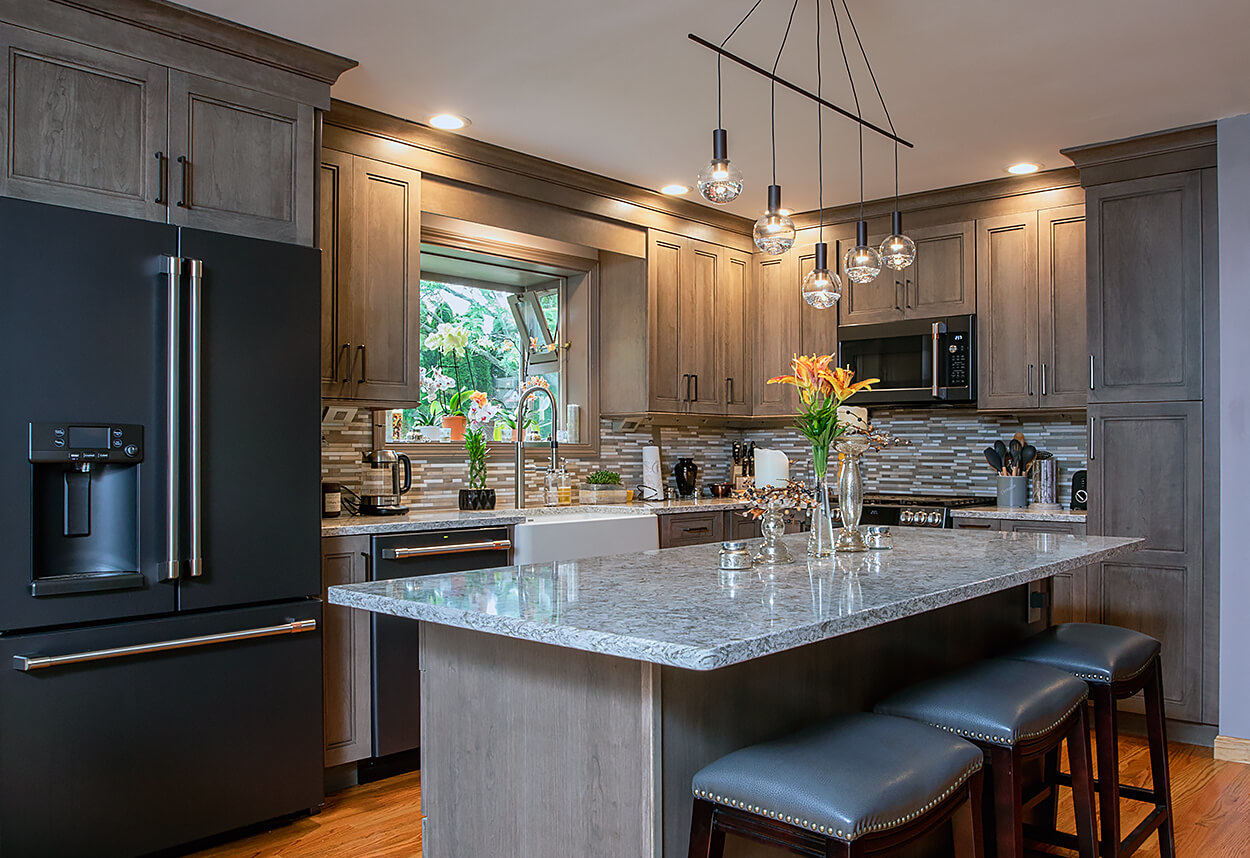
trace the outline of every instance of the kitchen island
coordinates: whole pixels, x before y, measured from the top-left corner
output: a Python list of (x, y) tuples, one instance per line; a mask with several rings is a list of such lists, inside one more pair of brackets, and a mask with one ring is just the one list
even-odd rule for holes
[[(894, 549), (808, 562), (801, 534), (785, 538), (798, 563), (733, 572), (718, 570), (718, 545), (332, 587), (329, 602), (422, 621), (421, 675), (424, 848), (428, 858), (472, 856), (610, 855), (614, 858), (675, 858), (686, 854), (691, 800), (690, 777), (703, 765), (736, 748), (784, 734), (837, 713), (862, 710), (901, 686), (995, 653), (1045, 624), (1029, 621), (1027, 586), (1061, 572), (1131, 552), (1140, 539), (906, 529), (896, 534)], [(727, 856), (783, 855), (738, 841)]]

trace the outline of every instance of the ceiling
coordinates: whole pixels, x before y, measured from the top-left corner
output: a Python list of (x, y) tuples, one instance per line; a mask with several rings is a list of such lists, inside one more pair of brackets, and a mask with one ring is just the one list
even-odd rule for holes
[[(415, 121), (446, 110), (470, 117), (469, 136), (652, 189), (670, 182), (689, 183), (710, 157), (715, 114), (715, 56), (685, 38), (689, 31), (719, 43), (754, 0), (454, 0), (266, 0), (180, 0), (189, 6), (356, 59), (361, 66), (342, 75), (333, 96)], [(899, 132), (917, 145), (900, 153), (901, 191), (907, 193), (1002, 177), (1005, 164), (1028, 160), (1049, 168), (1069, 166), (1059, 148), (1145, 133), (1250, 112), (1249, 3), (1241, 0), (1060, 0), (1027, 3), (1016, 0), (848, 0)], [(763, 208), (770, 175), (767, 81), (727, 62), (724, 66), (724, 118), (732, 158), (746, 173), (747, 189), (729, 210), (754, 218)], [(779, 87), (776, 97), (777, 175), (789, 209), (816, 208), (816, 106)], [(824, 123), (825, 205), (851, 203), (859, 196), (855, 124), (826, 111)], [(771, 65), (793, 3), (765, 0), (728, 47), (759, 65)], [(821, 0), (801, 0), (778, 74), (815, 90), (815, 4)], [(824, 95), (837, 104), (854, 108), (827, 4), (823, 6)], [(886, 196), (893, 191), (892, 144), (870, 133), (864, 136), (866, 198)], [(865, 117), (884, 124), (879, 105), (860, 87)]]

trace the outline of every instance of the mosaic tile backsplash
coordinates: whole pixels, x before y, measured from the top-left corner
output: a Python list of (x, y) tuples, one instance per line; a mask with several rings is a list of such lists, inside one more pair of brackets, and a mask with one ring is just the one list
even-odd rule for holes
[[(1036, 416), (986, 415), (967, 409), (878, 408), (869, 413), (873, 426), (910, 441), (912, 446), (869, 454), (865, 459), (865, 486), (871, 492), (995, 495), (995, 479), (981, 452), (996, 439), (1008, 440), (1017, 432), (1023, 432), (1029, 443), (1053, 453), (1059, 464), (1060, 503), (1068, 505), (1072, 473), (1086, 467), (1086, 428), (1080, 416), (1054, 415)], [(671, 469), (678, 457), (689, 456), (698, 464), (700, 483), (728, 480), (734, 441), (754, 441), (757, 446), (783, 450), (790, 457), (792, 477), (811, 482), (810, 448), (803, 437), (792, 429), (749, 431), (696, 428), (664, 428), (625, 432), (614, 431), (609, 421), (601, 422), (601, 454), (594, 460), (570, 458), (563, 461), (576, 483), (587, 474), (600, 469), (619, 471), (627, 487), (642, 482), (642, 448), (658, 435), (664, 469), (672, 486)], [(323, 428), (322, 477), (358, 489), (362, 467), (360, 453), (372, 447), (371, 412), (362, 408), (349, 425)], [(465, 463), (423, 459), (418, 451), (408, 451), (413, 463), (413, 490), (404, 497), (404, 504), (419, 509), (454, 509), (466, 475)], [(488, 462), (486, 483), (497, 490), (500, 507), (513, 504), (513, 465), (510, 458)], [(530, 467), (527, 474), (527, 497), (539, 498), (542, 469)]]

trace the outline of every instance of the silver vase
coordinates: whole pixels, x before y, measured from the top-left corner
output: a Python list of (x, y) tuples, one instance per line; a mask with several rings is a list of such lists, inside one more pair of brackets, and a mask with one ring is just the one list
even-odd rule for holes
[(761, 523), (763, 542), (753, 559), (756, 563), (768, 565), (793, 563), (793, 558), (785, 544), (779, 540), (785, 532), (785, 524), (782, 501), (774, 499), (768, 501)]
[(826, 478), (822, 475), (816, 479), (816, 505), (811, 511), (811, 528), (806, 552), (812, 557), (827, 557), (832, 555), (834, 546), (833, 522), (834, 496)]
[(838, 552), (867, 552), (867, 546), (858, 528), (863, 506), (863, 483), (860, 456), (871, 447), (869, 440), (860, 434), (837, 438), (833, 446), (841, 456), (839, 476), (839, 506), (843, 526), (835, 541), (834, 550)]

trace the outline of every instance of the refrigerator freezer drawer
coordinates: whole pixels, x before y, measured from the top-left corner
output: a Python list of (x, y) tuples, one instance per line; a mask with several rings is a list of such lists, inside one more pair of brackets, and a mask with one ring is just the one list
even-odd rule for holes
[(318, 807), (322, 803), (321, 604), (314, 599), (281, 604), (65, 631), (0, 638), (0, 854), (30, 856), (132, 856), (167, 848), (264, 820)]

